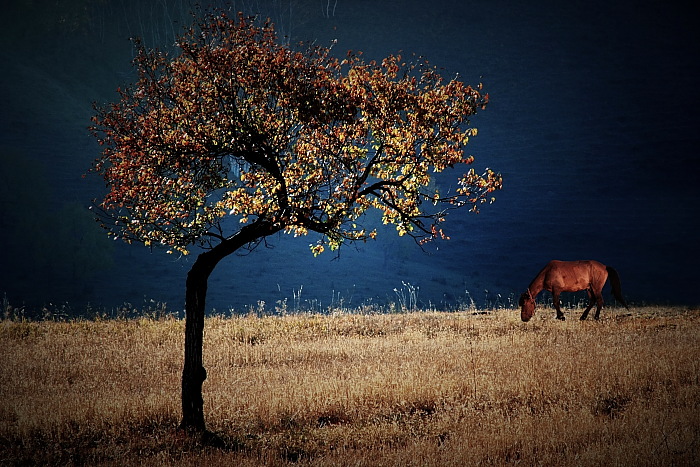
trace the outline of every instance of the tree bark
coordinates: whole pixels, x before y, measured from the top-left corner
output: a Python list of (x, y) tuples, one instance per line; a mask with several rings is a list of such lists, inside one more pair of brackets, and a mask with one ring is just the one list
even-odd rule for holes
[(186, 284), (185, 310), (186, 312), (184, 362), (182, 377), (182, 420), (180, 424), (181, 429), (197, 431), (206, 431), (203, 407), (202, 387), (207, 375), (206, 371), (203, 365), (203, 336), (206, 298), (208, 279), (216, 266), (223, 258), (231, 254), (240, 248), (268, 235), (278, 232), (280, 228), (267, 221), (259, 220), (254, 223), (243, 227), (238, 233), (224, 240), (215, 247), (199, 255), (188, 274)]

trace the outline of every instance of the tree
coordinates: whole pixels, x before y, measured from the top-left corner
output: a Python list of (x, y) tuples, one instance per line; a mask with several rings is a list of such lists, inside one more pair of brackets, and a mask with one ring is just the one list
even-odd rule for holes
[(102, 108), (95, 106), (92, 130), (103, 149), (92, 170), (103, 176), (109, 190), (97, 208), (98, 218), (113, 237), (150, 246), (163, 245), (169, 253), (188, 254), (192, 247), (202, 248), (186, 279), (185, 357), (182, 378), (182, 428), (204, 430), (202, 387), (207, 375), (202, 362), (202, 342), (208, 277), (222, 259), (242, 248), (252, 248), (271, 235), (281, 232), (301, 236), (315, 231), (320, 239), (309, 246), (314, 255), (339, 248), (342, 244), (376, 238), (377, 230), (363, 227), (364, 214), (372, 208), (380, 211), (384, 224), (394, 224), (399, 236), (408, 235), (419, 243), (445, 236), (440, 226), (449, 210), (466, 207), (474, 211), (502, 184), (501, 175), (489, 170), (479, 175), (472, 169), (456, 179), (454, 188), (442, 194), (430, 183), (434, 174), (454, 166), (471, 164), (474, 158), (464, 156), (463, 147), (477, 130), (469, 126), (469, 117), (485, 106), (489, 97), (455, 79), (447, 81), (421, 58), (405, 64), (399, 56), (389, 56), (380, 63), (365, 63), (359, 54), (348, 53), (342, 60), (332, 56), (330, 48), (314, 46), (295, 49), (279, 43), (271, 23), (257, 25), (252, 18), (213, 13), (194, 23), (178, 41), (178, 53), (170, 55), (138, 45), (134, 63), (139, 75), (135, 84), (119, 91), (120, 101)]

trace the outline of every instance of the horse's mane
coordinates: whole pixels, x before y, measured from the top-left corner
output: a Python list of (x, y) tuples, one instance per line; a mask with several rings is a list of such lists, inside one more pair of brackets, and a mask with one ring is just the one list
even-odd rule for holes
[(541, 290), (545, 275), (547, 270), (551, 267), (551, 263), (547, 263), (540, 271), (531, 282), (528, 287), (528, 290), (532, 291), (534, 285), (537, 292)]

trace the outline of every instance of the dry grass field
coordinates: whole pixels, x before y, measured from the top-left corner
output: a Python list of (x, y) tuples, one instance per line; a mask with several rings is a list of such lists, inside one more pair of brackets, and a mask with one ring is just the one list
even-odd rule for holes
[(56, 322), (0, 321), (0, 465), (287, 465), (292, 464), (378, 466), (413, 465), (700, 465), (700, 310), (646, 307), (628, 311), (605, 309), (601, 321), (578, 322), (579, 310), (567, 310), (568, 321), (555, 321), (553, 311), (540, 309), (531, 323), (521, 323), (518, 310), (496, 310), (485, 314), (426, 312), (364, 315), (347, 313), (274, 317), (209, 318), (206, 323), (204, 357), (209, 376), (203, 387), (208, 428), (219, 436), (209, 443), (177, 431), (184, 322), (175, 318)]

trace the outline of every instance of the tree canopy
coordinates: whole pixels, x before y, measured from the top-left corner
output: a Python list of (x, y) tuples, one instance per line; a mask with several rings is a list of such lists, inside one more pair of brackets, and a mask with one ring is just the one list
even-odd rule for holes
[(363, 61), (359, 53), (336, 59), (329, 47), (302, 47), (298, 50), (279, 43), (272, 24), (257, 25), (251, 18), (211, 14), (191, 27), (177, 42), (179, 51), (171, 55), (139, 45), (135, 63), (139, 78), (133, 86), (119, 90), (121, 101), (96, 110), (92, 130), (103, 149), (92, 170), (104, 176), (108, 191), (97, 209), (104, 226), (115, 238), (168, 247), (168, 251), (187, 254), (194, 245), (203, 247), (187, 276), (185, 299), (185, 354), (182, 383), (183, 428), (204, 430), (202, 387), (206, 377), (202, 354), (207, 280), (219, 261), (241, 248), (254, 246), (267, 236), (283, 231), (299, 236), (316, 231), (320, 239), (309, 246), (315, 255), (339, 248), (344, 243), (375, 238), (378, 230), (362, 226), (369, 209), (379, 210), (383, 223), (394, 225), (399, 235), (409, 235), (419, 242), (445, 236), (440, 226), (449, 210), (464, 207), (476, 211), (502, 183), (501, 175), (487, 169), (482, 175), (471, 169), (456, 178), (454, 186), (441, 194), (434, 181), (435, 174), (455, 166), (471, 164), (474, 159), (462, 150), (477, 130), (469, 125), (469, 117), (485, 106), (489, 96), (455, 79), (447, 81), (423, 59), (406, 62), (399, 56), (389, 56), (380, 63)]
[(92, 169), (105, 177), (109, 191), (100, 205), (104, 225), (113, 236), (188, 254), (193, 244), (211, 248), (244, 223), (266, 221), (276, 228), (298, 236), (317, 231), (322, 237), (310, 246), (314, 254), (339, 247), (343, 242), (374, 238), (378, 232), (363, 227), (362, 216), (371, 208), (380, 209), (383, 223), (395, 225), (399, 235), (409, 234), (421, 242), (444, 234), (440, 227), (448, 210), (466, 205), (475, 212), (502, 183), (500, 175), (490, 170), (478, 175), (473, 169), (458, 177), (452, 190), (442, 194), (431, 181), (433, 174), (461, 164), (470, 165), (474, 159), (462, 150), (477, 130), (469, 125), (469, 118), (488, 103), (488, 96), (456, 79), (446, 80), (420, 57), (407, 64), (400, 55), (389, 56), (380, 63), (365, 63), (360, 54), (349, 53), (343, 59), (332, 56), (330, 47), (293, 48), (279, 43), (271, 23), (258, 26), (252, 18), (215, 14), (189, 29), (178, 42), (179, 53), (173, 56), (139, 46), (134, 62), (140, 76), (133, 86), (119, 90), (121, 101), (97, 110), (92, 129), (103, 148)]

